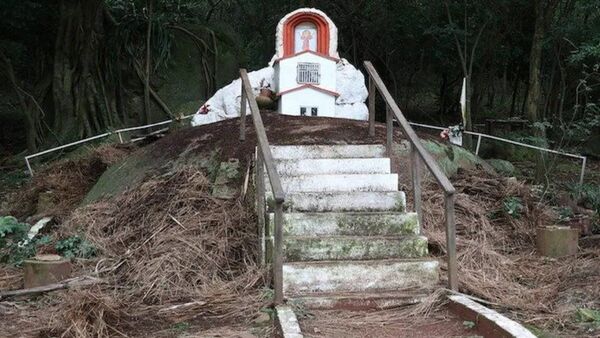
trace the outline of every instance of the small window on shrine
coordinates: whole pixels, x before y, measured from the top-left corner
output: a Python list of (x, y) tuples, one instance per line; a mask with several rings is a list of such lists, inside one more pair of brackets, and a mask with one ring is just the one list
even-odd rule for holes
[(316, 107), (312, 107), (311, 110), (311, 116), (317, 116), (318, 114), (318, 108)]
[(320, 63), (298, 63), (297, 68), (297, 83), (302, 84), (314, 84), (318, 85), (320, 82)]
[(308, 107), (300, 107), (300, 116), (306, 116), (307, 108)]

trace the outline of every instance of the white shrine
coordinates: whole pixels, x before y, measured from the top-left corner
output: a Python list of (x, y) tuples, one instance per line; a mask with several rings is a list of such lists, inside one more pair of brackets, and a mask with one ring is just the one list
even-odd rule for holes
[(300, 9), (289, 14), (282, 19), (277, 27), (277, 58), (274, 62), (274, 75), (275, 79), (274, 88), (279, 98), (278, 105), (278, 111), (283, 114), (290, 115), (335, 117), (335, 101), (339, 95), (336, 91), (336, 64), (340, 61), (337, 57), (337, 29), (331, 20), (320, 11), (307, 9)]
[[(276, 36), (276, 52), (268, 67), (248, 73), (249, 78), (256, 95), (265, 84), (277, 94), (277, 112), (287, 115), (334, 117), (361, 120), (368, 120), (368, 110), (365, 103), (368, 94), (363, 74), (346, 60), (340, 57), (337, 50), (338, 44), (338, 33), (337, 28), (330, 18), (321, 11), (313, 8), (302, 8), (285, 15), (277, 25)], [(192, 120), (192, 126), (216, 122), (225, 119), (238, 117), (240, 113), (241, 91), (241, 79), (236, 80), (219, 90), (202, 106)]]

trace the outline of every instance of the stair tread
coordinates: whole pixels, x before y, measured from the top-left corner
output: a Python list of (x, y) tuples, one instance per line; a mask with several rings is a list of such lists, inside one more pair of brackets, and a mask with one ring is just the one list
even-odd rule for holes
[(387, 264), (402, 263), (416, 263), (421, 262), (425, 263), (430, 262), (439, 262), (436, 258), (428, 257), (421, 257), (419, 258), (397, 258), (362, 260), (326, 260), (314, 261), (292, 262), (283, 262), (284, 265), (292, 266), (315, 265), (345, 265), (351, 263), (351, 264), (368, 265), (373, 265), (373, 263)]
[(312, 159), (275, 159), (275, 166), (280, 176), (294, 176), (324, 174), (391, 174), (391, 160), (388, 158), (322, 158)]
[(346, 291), (316, 292), (309, 292), (295, 294), (288, 298), (294, 299), (299, 298), (358, 298), (356, 299), (365, 298), (377, 298), (400, 297), (405, 298), (428, 294), (433, 288), (412, 288), (407, 290), (399, 289), (401, 290), (396, 289), (372, 291)]
[(405, 210), (406, 202), (406, 196), (404, 191), (340, 191), (318, 192), (290, 192), (286, 194), (286, 199), (284, 206), (286, 212), (293, 211), (305, 211), (314, 212), (337, 211), (401, 211)]
[[(400, 215), (407, 215), (416, 214), (415, 212), (397, 211), (389, 210), (391, 211), (346, 211), (348, 212), (340, 211), (314, 212), (306, 211), (308, 212), (287, 212), (284, 214), (289, 215), (297, 216), (304, 215), (310, 217), (317, 217), (325, 215), (334, 215), (336, 214), (352, 216), (352, 215), (363, 216), (370, 216), (393, 215), (391, 216)], [(273, 212), (269, 212), (270, 216), (274, 214)]]
[(316, 236), (302, 235), (287, 235), (284, 239), (290, 238), (295, 240), (312, 239), (337, 239), (344, 240), (348, 239), (377, 240), (393, 240), (412, 239), (416, 238), (423, 239), (427, 240), (427, 237), (422, 235), (320, 235)]

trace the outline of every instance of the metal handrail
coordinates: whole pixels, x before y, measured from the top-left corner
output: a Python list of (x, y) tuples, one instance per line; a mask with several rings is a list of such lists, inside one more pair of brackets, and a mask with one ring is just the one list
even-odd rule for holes
[(424, 147), (417, 135), (405, 117), (370, 61), (365, 61), (364, 65), (369, 76), (369, 136), (375, 136), (375, 109), (376, 89), (378, 90), (386, 103), (386, 143), (388, 155), (391, 155), (393, 138), (393, 118), (397, 120), (405, 136), (409, 140), (411, 147), (411, 173), (412, 177), (415, 209), (418, 215), (419, 222), (422, 232), (422, 205), (420, 167), (422, 161), (443, 189), (445, 196), (445, 215), (448, 264), (448, 281), (450, 290), (458, 290), (456, 244), (455, 203), (455, 188), (434, 159)]
[(281, 180), (275, 166), (272, 154), (264, 126), (252, 87), (245, 69), (240, 69), (240, 75), (242, 83), (241, 88), (240, 133), (239, 141), (245, 141), (246, 135), (246, 102), (248, 102), (256, 135), (258, 147), (256, 167), (257, 199), (259, 222), (259, 227), (264, 230), (265, 210), (265, 203), (264, 168), (266, 168), (267, 173), (270, 183), (275, 203), (274, 214), (274, 235), (273, 266), (273, 281), (275, 297), (274, 302), (277, 305), (282, 304), (283, 300), (283, 204), (285, 200), (285, 194), (281, 184)]

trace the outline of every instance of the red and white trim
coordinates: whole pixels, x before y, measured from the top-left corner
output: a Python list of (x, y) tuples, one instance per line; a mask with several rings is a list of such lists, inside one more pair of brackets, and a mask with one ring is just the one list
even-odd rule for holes
[(306, 50), (295, 54), (289, 55), (279, 58), (274, 61), (275, 64), (283, 60), (295, 57), (300, 55), (309, 53), (332, 61), (337, 62), (336, 63), (340, 61), (340, 59), (324, 54), (310, 50)]
[(340, 95), (339, 93), (322, 88), (311, 84), (304, 84), (297, 87), (292, 88), (278, 93), (277, 96), (281, 96), (286, 94), (292, 92), (307, 88), (312, 89), (337, 97)]

